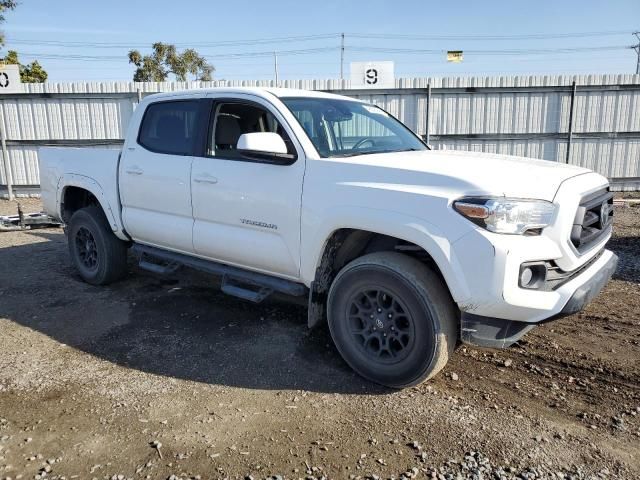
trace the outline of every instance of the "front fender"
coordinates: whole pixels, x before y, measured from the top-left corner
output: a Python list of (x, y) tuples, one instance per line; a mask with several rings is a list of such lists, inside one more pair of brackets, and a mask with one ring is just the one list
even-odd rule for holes
[(340, 206), (326, 210), (321, 217), (331, 220), (315, 225), (303, 223), (301, 238), (303, 247), (301, 263), (301, 278), (308, 287), (313, 281), (327, 241), (335, 231), (345, 228), (363, 230), (393, 237), (416, 244), (425, 250), (433, 259), (442, 273), (452, 296), (457, 303), (463, 303), (470, 295), (461, 265), (447, 238), (439, 228), (423, 219), (396, 212), (365, 207)]
[(112, 209), (112, 204), (115, 199), (110, 199), (98, 181), (92, 178), (87, 176), (76, 174), (68, 173), (61, 176), (58, 183), (56, 209), (59, 217), (62, 218), (62, 206), (65, 192), (68, 187), (77, 187), (89, 191), (98, 201), (114, 234), (119, 238), (126, 241), (129, 239), (124, 232), (124, 228), (121, 221), (117, 204)]

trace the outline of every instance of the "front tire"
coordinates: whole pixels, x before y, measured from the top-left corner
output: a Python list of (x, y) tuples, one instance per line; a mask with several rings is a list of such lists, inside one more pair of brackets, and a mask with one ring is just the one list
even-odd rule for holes
[(120, 279), (125, 276), (127, 267), (127, 244), (119, 239), (114, 235), (102, 210), (96, 206), (90, 206), (78, 210), (72, 216), (68, 226), (68, 244), (70, 256), (73, 264), (84, 281), (93, 285), (105, 285)]
[(434, 272), (414, 258), (395, 252), (378, 252), (361, 257), (346, 265), (337, 275), (330, 289), (328, 301), (328, 319), (330, 331), (337, 348), (344, 359), (357, 373), (370, 380), (389, 387), (402, 388), (416, 385), (435, 375), (444, 367), (455, 348), (458, 336), (458, 312), (443, 282)]

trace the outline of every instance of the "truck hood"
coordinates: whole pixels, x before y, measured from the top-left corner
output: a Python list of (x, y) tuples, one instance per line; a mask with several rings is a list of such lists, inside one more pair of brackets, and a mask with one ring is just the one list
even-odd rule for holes
[[(444, 193), (456, 195), (486, 195), (536, 199), (552, 200), (562, 182), (569, 178), (591, 172), (587, 169), (550, 161), (514, 156), (475, 152), (432, 150), (430, 151), (382, 153), (342, 158), (334, 158), (333, 161), (347, 163), (359, 171), (359, 180), (400, 184), (418, 187), (424, 186), (433, 189), (442, 189)], [(372, 174), (375, 178), (365, 179), (366, 175), (358, 165), (377, 172)]]

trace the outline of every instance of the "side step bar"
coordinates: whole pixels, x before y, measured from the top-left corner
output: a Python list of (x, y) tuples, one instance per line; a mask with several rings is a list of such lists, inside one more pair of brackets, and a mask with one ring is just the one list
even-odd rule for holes
[(160, 274), (172, 273), (182, 265), (216, 275), (222, 276), (222, 292), (247, 300), (258, 303), (268, 297), (271, 293), (276, 292), (294, 296), (306, 296), (309, 290), (302, 284), (264, 274), (253, 272), (236, 267), (216, 262), (140, 244), (134, 244), (131, 249), (139, 258), (139, 267)]
[(233, 296), (256, 303), (260, 303), (274, 291), (271, 288), (263, 286), (244, 283), (242, 281), (238, 282), (235, 278), (228, 275), (223, 275), (221, 290), (227, 294)]
[(181, 266), (173, 262), (164, 265), (159, 263), (156, 263), (148, 259), (141, 255), (139, 262), (139, 267), (143, 269), (151, 272), (157, 274), (163, 275), (167, 275), (175, 272)]

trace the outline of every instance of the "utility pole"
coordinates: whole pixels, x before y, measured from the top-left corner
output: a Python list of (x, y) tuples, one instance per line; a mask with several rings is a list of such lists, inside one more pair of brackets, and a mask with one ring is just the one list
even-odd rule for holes
[(344, 62), (345, 42), (345, 35), (343, 32), (341, 35), (341, 49), (340, 70), (340, 79), (344, 81)]
[(631, 48), (635, 50), (637, 55), (636, 74), (640, 74), (640, 32), (638, 31), (637, 31), (632, 34), (636, 36), (636, 37), (638, 41), (637, 45), (632, 46)]
[(6, 144), (4, 124), (4, 120), (0, 120), (0, 139), (2, 152), (4, 171), (5, 169), (5, 181), (7, 188), (8, 198), (10, 201), (14, 200), (13, 186), (12, 185), (13, 181), (12, 177), (11, 164)]
[(277, 52), (274, 52), (274, 63), (275, 83), (276, 88), (278, 85), (279, 80), (278, 75), (278, 63)]

